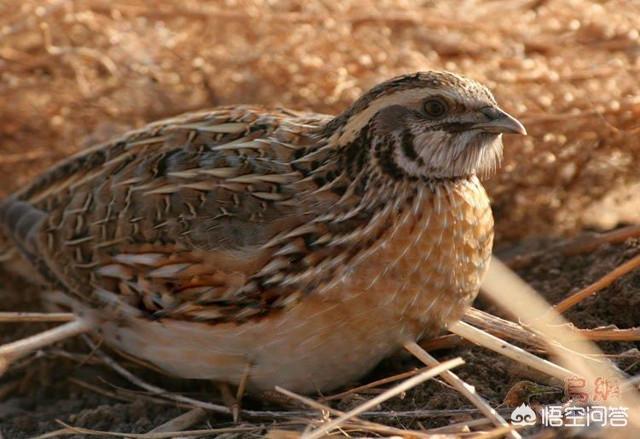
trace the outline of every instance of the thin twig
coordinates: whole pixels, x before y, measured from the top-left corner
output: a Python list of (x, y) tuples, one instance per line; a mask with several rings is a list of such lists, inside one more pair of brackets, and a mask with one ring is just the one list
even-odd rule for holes
[(414, 376), (428, 369), (429, 368), (422, 368), (420, 369), (416, 369), (398, 374), (388, 377), (371, 382), (370, 383), (355, 387), (343, 392), (325, 397), (322, 397), (321, 400), (325, 401), (329, 401), (343, 398), (349, 395), (351, 395), (367, 389), (371, 389), (393, 382), (397, 381)]
[(445, 334), (431, 339), (427, 339), (420, 341), (420, 346), (427, 351), (431, 351), (450, 349), (457, 347), (466, 342), (466, 340), (461, 337), (454, 334)]
[(366, 402), (319, 428), (303, 436), (306, 439), (317, 439), (323, 436), (332, 430), (338, 427), (347, 420), (358, 415), (375, 406), (435, 376), (440, 374), (444, 371), (465, 363), (462, 359), (458, 357), (443, 363), (439, 366), (430, 369), (403, 382)]
[(55, 420), (61, 425), (75, 433), (90, 435), (105, 436), (128, 438), (151, 439), (170, 439), (178, 437), (201, 436), (222, 433), (234, 433), (260, 430), (264, 430), (264, 426), (242, 426), (222, 428), (183, 431), (148, 433), (137, 434), (133, 433), (122, 433), (89, 429), (71, 426), (59, 420)]
[(535, 260), (550, 253), (560, 253), (566, 256), (573, 256), (583, 254), (594, 251), (605, 244), (620, 244), (631, 238), (640, 237), (640, 225), (632, 225), (608, 232), (588, 235), (584, 235), (568, 240), (559, 243), (543, 249), (523, 254), (519, 254), (504, 260), (503, 262), (512, 269), (520, 269), (528, 266)]
[(21, 385), (23, 381), (26, 377), (22, 379), (18, 379), (0, 384), (0, 401), (4, 401), (9, 395)]
[(73, 377), (69, 377), (68, 381), (74, 384), (102, 395), (118, 400), (122, 401), (131, 402), (132, 398), (123, 397), (114, 392), (102, 388)]
[(507, 320), (501, 318), (475, 308), (470, 308), (464, 315), (462, 320), (466, 322), (482, 329), (499, 338), (508, 338), (523, 343), (540, 351), (546, 351), (546, 343), (540, 335), (528, 329), (517, 323)]
[(621, 329), (614, 326), (612, 327), (608, 327), (585, 329), (576, 328), (573, 324), (567, 325), (570, 330), (576, 333), (576, 335), (590, 340), (597, 341), (640, 341), (640, 327), (637, 327)]
[(510, 433), (514, 433), (514, 429), (515, 427), (511, 425), (503, 426), (497, 427), (492, 430), (482, 432), (477, 435), (478, 439), (489, 439), (501, 437), (504, 437), (504, 435)]
[(155, 404), (183, 408), (187, 410), (194, 408), (193, 404), (190, 404), (176, 401), (158, 396), (151, 396), (146, 392), (140, 391), (136, 391), (120, 387), (108, 382), (100, 377), (100, 380), (114, 389), (118, 395), (130, 401), (141, 400), (148, 401)]
[[(430, 436), (418, 431), (414, 431), (392, 427), (356, 418), (351, 418), (350, 421), (353, 421), (370, 431), (381, 433), (389, 433), (403, 436), (406, 435), (410, 435), (418, 437)], [(277, 391), (293, 399), (318, 410), (318, 411), (336, 416), (342, 416), (346, 413), (338, 410), (314, 400), (276, 386), (276, 391)]]
[[(478, 327), (497, 337), (512, 339), (527, 345), (535, 349), (539, 352), (547, 352), (547, 342), (538, 334), (527, 328), (517, 323), (506, 320), (475, 308), (470, 308), (464, 316), (462, 320), (476, 327)], [(613, 325), (605, 327), (581, 329), (576, 327), (572, 324), (567, 324), (566, 327), (575, 334), (575, 339), (581, 339), (585, 338), (591, 340), (600, 341), (604, 340), (611, 341), (636, 341), (640, 340), (640, 327), (628, 328), (620, 329)], [(423, 349), (428, 350), (422, 342), (420, 345)]]
[(556, 312), (563, 313), (587, 298), (613, 283), (614, 281), (628, 273), (640, 267), (640, 254), (639, 254), (619, 266), (604, 276), (585, 288), (575, 293), (564, 299), (553, 307)]
[[(446, 382), (457, 390), (484, 414), (487, 418), (491, 420), (496, 427), (509, 427), (507, 421), (502, 417), (476, 392), (474, 388), (465, 382), (451, 371), (447, 370), (440, 375)], [(426, 365), (430, 367), (435, 367), (441, 363), (424, 350), (415, 342), (410, 342), (405, 344), (405, 349), (407, 350)], [(514, 431), (508, 431), (507, 436), (513, 439), (520, 439), (521, 435)]]
[(204, 420), (207, 416), (207, 412), (200, 408), (194, 408), (160, 425), (149, 431), (149, 433), (159, 433), (183, 431)]
[(63, 428), (61, 429), (55, 430), (47, 433), (30, 438), (31, 439), (46, 439), (74, 434), (75, 434), (74, 430), (73, 430), (69, 428)]
[(474, 343), (487, 348), (510, 358), (516, 361), (527, 365), (535, 369), (562, 380), (576, 376), (576, 373), (573, 372), (544, 359), (538, 357), (524, 350), (486, 332), (476, 328), (464, 322), (458, 322), (449, 326), (450, 331), (467, 339)]
[(244, 396), (246, 391), (246, 387), (250, 376), (251, 367), (251, 363), (248, 362), (245, 366), (245, 369), (238, 385), (235, 398), (236, 404), (232, 408), (232, 413), (234, 422), (238, 422), (242, 405), (242, 400)]
[(598, 235), (578, 238), (564, 245), (563, 252), (564, 255), (569, 256), (591, 252), (606, 244), (616, 244), (621, 243), (630, 238), (640, 237), (640, 225), (633, 225), (614, 230), (609, 232), (597, 234)]
[[(96, 349), (96, 355), (104, 361), (111, 368), (126, 379), (135, 385), (155, 395), (181, 402), (193, 404), (194, 407), (199, 407), (222, 414), (231, 414), (231, 410), (224, 406), (216, 404), (200, 401), (180, 395), (171, 393), (159, 387), (150, 384), (139, 378), (121, 366), (114, 360), (102, 351)], [(83, 338), (93, 349), (96, 345), (87, 337)]]
[(3, 374), (12, 362), (29, 354), (39, 349), (50, 345), (57, 342), (86, 332), (90, 330), (90, 325), (82, 320), (78, 319), (64, 324), (57, 327), (14, 342), (0, 346), (0, 376)]
[(75, 320), (76, 316), (72, 313), (48, 313), (26, 312), (0, 312), (0, 322), (67, 322)]
[[(157, 366), (151, 363), (136, 357), (122, 350), (116, 348), (110, 347), (111, 351), (112, 350), (120, 356), (124, 358), (134, 364), (141, 367), (146, 370), (152, 370), (160, 374), (165, 374), (167, 373)], [(100, 345), (98, 343), (98, 348)]]
[(463, 433), (469, 427), (477, 427), (489, 424), (491, 424), (491, 420), (484, 418), (478, 418), (480, 419), (468, 420), (451, 424), (440, 427), (429, 429), (426, 431), (430, 434), (438, 434), (445, 433), (449, 434), (454, 433)]

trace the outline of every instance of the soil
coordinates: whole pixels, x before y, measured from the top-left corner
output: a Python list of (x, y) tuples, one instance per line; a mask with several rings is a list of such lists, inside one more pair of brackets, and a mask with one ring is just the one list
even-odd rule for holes
[[(89, 350), (81, 341), (75, 340), (45, 351), (12, 369), (0, 382), (0, 391), (4, 399), (0, 406), (0, 430), (6, 438), (27, 438), (62, 428), (56, 420), (78, 427), (121, 432), (143, 433), (179, 415), (185, 409), (134, 398), (130, 401), (120, 401), (79, 386), (77, 380), (108, 390), (118, 387), (135, 390), (133, 386), (102, 365), (82, 364), (54, 355), (62, 351), (88, 354)], [(467, 362), (455, 371), (495, 407), (505, 409), (506, 416), (511, 412), (504, 400), (511, 389), (524, 383), (534, 383), (531, 390), (522, 392), (515, 402), (540, 403), (556, 403), (563, 400), (563, 388), (539, 375), (523, 369), (511, 360), (478, 347), (465, 345), (453, 349), (435, 352), (439, 360), (460, 356)], [(526, 267), (519, 269), (519, 274), (552, 303), (599, 278), (626, 260), (640, 253), (640, 239), (630, 239), (619, 245), (606, 245), (588, 254), (566, 256), (557, 248), (529, 261)], [(376, 417), (371, 419), (402, 428), (436, 427), (480, 416), (461, 410), (473, 408), (463, 397), (437, 379), (412, 389), (402, 396), (383, 403), (379, 410), (390, 412), (417, 410), (449, 410), (448, 416)], [(637, 326), (640, 319), (640, 270), (624, 276), (596, 295), (582, 302), (565, 315), (579, 328), (613, 325), (623, 328)], [(172, 379), (123, 361), (134, 373), (169, 390), (206, 400), (220, 401), (218, 389), (210, 383)], [(35, 288), (25, 288), (23, 281), (4, 274), (0, 296), (3, 304), (11, 309), (39, 310)], [(606, 353), (611, 354), (620, 368), (631, 376), (640, 372), (640, 342), (604, 342), (598, 344)], [(408, 354), (399, 353), (380, 364), (369, 376), (362, 378), (362, 384), (422, 366)], [(4, 324), (0, 329), (1, 341), (13, 340), (44, 328), (44, 324)], [(346, 397), (333, 405), (345, 411), (372, 397), (371, 391)], [(244, 408), (260, 410), (286, 410), (290, 408), (278, 403), (246, 399)], [(191, 428), (223, 427), (234, 425), (224, 416), (212, 414), (204, 422)], [(502, 312), (480, 298), (476, 303), (478, 307), (497, 314)], [(266, 428), (249, 433), (238, 433), (236, 437), (258, 437), (267, 432)], [(512, 256), (523, 249), (506, 248), (499, 253)], [(508, 400), (514, 405), (512, 393)]]

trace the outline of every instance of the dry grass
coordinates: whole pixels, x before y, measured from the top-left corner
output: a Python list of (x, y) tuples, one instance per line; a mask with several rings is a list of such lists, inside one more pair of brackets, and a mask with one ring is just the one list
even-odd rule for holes
[[(100, 0), (0, 0), (0, 196), (16, 189), (48, 165), (85, 146), (147, 122), (186, 111), (225, 104), (252, 103), (336, 113), (344, 109), (366, 88), (393, 75), (424, 69), (448, 69), (488, 83), (505, 109), (523, 120), (531, 136), (508, 140), (503, 170), (486, 184), (493, 199), (500, 245), (534, 235), (551, 236), (575, 232), (587, 226), (612, 227), (624, 220), (640, 220), (637, 209), (640, 153), (640, 86), (640, 4), (632, 0), (590, 1), (585, 0), (441, 1), (393, 0), (302, 1), (238, 0), (216, 1)], [(284, 430), (314, 428), (323, 434), (334, 426), (355, 434), (401, 435), (403, 430), (352, 416), (428, 375), (422, 370), (390, 377), (320, 402), (293, 395), (314, 410), (282, 411), (242, 410), (243, 416), (255, 424), (182, 432), (182, 436), (271, 432), (271, 437), (292, 437)], [(541, 321), (526, 325), (476, 313), (467, 317), (467, 322), (523, 344), (529, 351), (554, 352), (562, 359), (569, 352), (561, 344), (585, 336), (595, 339), (638, 340), (638, 329), (568, 330), (561, 341)], [(76, 379), (76, 383), (120, 401), (140, 399), (192, 409), (184, 416), (168, 422), (165, 430), (130, 437), (168, 437), (175, 433), (166, 428), (186, 429), (201, 421), (201, 410), (229, 412), (226, 407), (164, 391), (130, 374), (98, 351), (91, 361), (109, 365), (148, 393), (92, 384)], [(460, 435), (489, 437), (515, 433), (499, 428), (489, 431), (484, 419), (458, 421), (442, 429), (427, 428), (404, 433), (419, 436), (427, 433)], [(398, 379), (403, 382), (345, 414), (325, 404), (376, 389)], [(634, 267), (635, 259), (574, 296), (580, 301)], [(607, 242), (630, 238), (619, 233), (566, 247), (566, 252), (590, 251)], [(513, 355), (550, 374), (564, 373), (527, 352)], [(41, 437), (112, 434), (64, 425), (63, 429)], [(578, 367), (585, 376), (614, 372), (597, 362), (584, 360)], [(395, 420), (421, 413), (407, 412), (376, 411), (375, 420)], [(505, 302), (504, 279), (489, 286), (498, 301)], [(582, 344), (582, 358), (601, 359), (602, 355), (589, 344)], [(13, 392), (19, 384), (13, 380), (0, 387), (0, 394)], [(526, 307), (512, 309), (518, 318), (530, 321)], [(34, 314), (2, 318), (42, 320), (49, 317)], [(635, 392), (626, 401), (639, 414)], [(513, 261), (515, 265), (531, 263), (533, 257)], [(69, 357), (86, 363), (88, 359), (64, 352)], [(467, 385), (445, 374), (460, 389)], [(502, 418), (497, 414), (492, 420), (499, 426)], [(26, 368), (30, 359), (15, 366)], [(508, 290), (506, 302), (514, 299)]]
[(472, 76), (490, 85), (505, 108), (523, 119), (531, 135), (525, 139), (509, 139), (504, 170), (488, 183), (499, 221), (498, 230), (502, 240), (543, 233), (574, 231), (585, 223), (611, 227), (629, 212), (593, 212), (600, 199), (625, 195), (625, 186), (639, 179), (635, 165), (640, 157), (640, 146), (637, 141), (640, 100), (638, 96), (640, 5), (632, 0), (592, 1), (582, 0), (560, 1), (531, 0), (499, 1), (462, 0), (421, 2), (408, 0), (290, 1), (242, 0), (216, 1), (64, 1), (6, 0), (0, 3), (0, 144), (1, 192), (14, 190), (47, 165), (88, 143), (155, 119), (193, 109), (233, 103), (281, 105), (324, 112), (339, 112), (370, 85), (396, 74), (425, 69), (447, 69)]

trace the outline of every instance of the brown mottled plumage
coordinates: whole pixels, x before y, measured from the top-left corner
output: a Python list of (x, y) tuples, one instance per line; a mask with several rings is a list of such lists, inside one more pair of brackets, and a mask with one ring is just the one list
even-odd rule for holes
[(72, 309), (104, 336), (106, 342), (178, 376), (238, 382), (249, 365), (249, 387), (259, 391), (278, 385), (300, 392), (331, 389), (357, 378), (405, 342), (436, 333), (442, 326), (459, 318), (477, 293), (492, 249), (493, 223), (488, 199), (476, 175), (493, 172), (501, 157), (500, 132), (524, 133), (524, 127), (498, 108), (490, 92), (475, 82), (449, 73), (427, 72), (399, 77), (376, 86), (338, 117), (245, 106), (227, 107), (161, 121), (70, 158), (0, 204), (0, 217), (13, 247), (5, 245), (5, 256), (18, 249), (49, 283), (68, 294)]

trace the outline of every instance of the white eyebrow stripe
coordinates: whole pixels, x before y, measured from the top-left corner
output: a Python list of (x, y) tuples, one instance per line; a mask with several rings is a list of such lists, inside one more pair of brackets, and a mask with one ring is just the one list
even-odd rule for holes
[(464, 93), (458, 93), (455, 89), (437, 88), (411, 88), (381, 96), (373, 100), (367, 107), (351, 117), (343, 128), (335, 132), (330, 139), (330, 143), (335, 143), (344, 145), (353, 141), (360, 131), (371, 119), (380, 110), (385, 107), (395, 105), (407, 105), (418, 102), (432, 96), (443, 96), (455, 102), (461, 102), (466, 106), (472, 107), (478, 103), (477, 99)]

